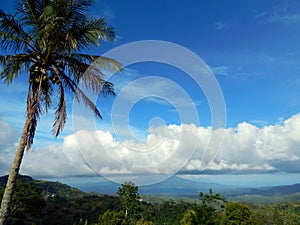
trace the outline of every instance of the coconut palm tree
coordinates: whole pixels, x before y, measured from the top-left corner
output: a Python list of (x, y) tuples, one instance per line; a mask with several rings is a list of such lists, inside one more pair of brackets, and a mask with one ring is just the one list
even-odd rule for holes
[[(9, 175), (5, 191), (2, 199), (0, 215), (0, 225), (5, 224), (9, 214), (17, 177), (25, 149), (29, 150), (33, 142), (39, 117), (44, 113), (54, 104), (55, 118), (53, 125), (53, 135), (57, 137), (65, 125), (67, 113), (66, 106), (66, 92), (71, 93), (77, 101), (82, 102), (94, 112), (96, 116), (101, 117), (100, 112), (95, 105), (78, 85), (80, 80), (88, 88), (94, 92), (105, 96), (114, 95), (113, 84), (104, 79), (103, 69), (115, 72), (121, 69), (121, 65), (113, 59), (86, 54), (86, 50), (92, 47), (99, 46), (102, 41), (112, 41), (116, 38), (113, 28), (108, 26), (104, 18), (91, 18), (87, 16), (86, 11), (91, 4), (93, 0), (21, 0), (16, 5), (16, 15), (7, 14), (0, 10), (0, 47), (4, 53), (0, 58), (1, 71), (0, 78), (10, 85), (17, 76), (25, 76), (28, 81), (28, 88), (26, 117), (23, 130)], [(96, 60), (97, 66), (89, 66)], [(53, 97), (53, 93), (58, 93), (58, 97)]]

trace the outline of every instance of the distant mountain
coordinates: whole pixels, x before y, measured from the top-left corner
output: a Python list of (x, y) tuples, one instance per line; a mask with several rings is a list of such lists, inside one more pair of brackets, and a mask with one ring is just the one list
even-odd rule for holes
[(221, 193), (232, 188), (231, 186), (227, 186), (215, 183), (208, 183), (196, 181), (188, 180), (175, 176), (163, 182), (153, 185), (140, 187), (139, 190), (141, 194), (150, 195), (159, 195), (180, 196), (187, 197), (198, 198), (200, 192), (208, 193), (210, 188), (212, 188), (213, 192), (216, 193), (216, 192)]
[[(214, 183), (208, 183), (188, 180), (175, 176), (169, 179), (159, 183), (151, 185), (145, 186), (139, 186), (139, 193), (143, 195), (170, 196), (177, 196), (197, 198), (199, 197), (199, 192), (208, 193), (210, 188), (212, 188), (213, 192), (217, 192), (221, 193), (227, 190), (230, 190), (234, 187), (230, 186), (227, 186)], [(91, 183), (81, 184), (72, 184), (72, 185), (86, 192), (96, 192), (102, 194), (115, 194), (120, 186), (120, 184), (115, 183), (108, 181), (99, 180)]]
[(232, 192), (231, 196), (246, 195), (258, 195), (267, 196), (282, 195), (286, 195), (300, 192), (300, 183), (296, 183), (298, 184), (289, 185), (275, 186), (257, 188), (253, 188), (241, 189), (236, 190), (236, 193)]
[[(152, 185), (139, 187), (139, 194), (146, 196), (156, 196), (173, 197), (177, 196), (198, 199), (200, 192), (208, 193), (210, 188), (212, 188), (214, 193), (219, 193), (225, 197), (233, 200), (251, 202), (263, 202), (261, 203), (272, 202), (286, 201), (300, 200), (300, 183), (291, 185), (274, 186), (257, 188), (239, 188), (232, 186), (221, 185), (216, 183), (210, 183), (188, 180), (175, 176), (165, 181), (154, 185)], [(19, 175), (18, 180), (24, 182), (34, 182), (38, 187), (42, 188), (45, 195), (56, 195), (65, 198), (73, 198), (85, 196), (89, 193), (110, 194), (114, 195), (120, 185), (109, 181), (100, 181), (87, 184), (73, 185), (75, 188), (59, 182), (36, 180), (28, 176), (23, 176)], [(5, 185), (8, 176), (0, 177), (0, 187)]]
[(181, 196), (198, 197), (199, 192), (207, 193), (211, 187), (213, 192), (217, 192), (221, 194), (226, 197), (231, 197), (243, 195), (259, 195), (264, 196), (285, 195), (297, 193), (300, 193), (300, 183), (289, 185), (275, 186), (256, 188), (238, 188), (234, 186), (230, 186), (213, 183), (209, 183), (189, 180), (183, 179), (175, 176), (164, 182), (157, 184), (149, 186), (141, 187), (140, 190), (142, 194), (174, 195)]
[(224, 194), (230, 201), (243, 202), (249, 203), (264, 204), (284, 202), (293, 202), (300, 201), (300, 184), (298, 183), (299, 184), (288, 185), (276, 186), (257, 188), (248, 188), (232, 190), (227, 193)]
[[(225, 197), (233, 197), (243, 195), (255, 195), (270, 196), (278, 194), (284, 194), (295, 193), (300, 192), (300, 184), (280, 186), (273, 187), (251, 188), (242, 188), (234, 186), (228, 185), (224, 185), (216, 183), (203, 182), (195, 180), (190, 180), (182, 178), (177, 176), (174, 176), (164, 181), (156, 184), (145, 186), (139, 186), (139, 193), (143, 195), (170, 196), (175, 196), (197, 198), (199, 197), (199, 192), (208, 193), (211, 187), (214, 193), (219, 193)], [(102, 179), (96, 180), (98, 179), (93, 180), (90, 182), (72, 182), (72, 178), (71, 180), (66, 179), (62, 182), (68, 183), (77, 188), (85, 192), (93, 192), (103, 194), (115, 194), (120, 186), (119, 184), (109, 181)]]

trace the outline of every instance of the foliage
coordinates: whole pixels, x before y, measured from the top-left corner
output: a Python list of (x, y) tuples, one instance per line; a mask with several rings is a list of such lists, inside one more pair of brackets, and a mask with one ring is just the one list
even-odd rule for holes
[(43, 193), (49, 197), (54, 196), (59, 196), (68, 199), (78, 198), (86, 196), (87, 194), (75, 188), (69, 186), (65, 184), (63, 184), (59, 182), (54, 182), (38, 180), (35, 180), (34, 183), (39, 187), (43, 189)]
[(90, 223), (99, 223), (99, 216), (106, 212), (108, 210), (115, 211), (119, 211), (122, 209), (119, 207), (120, 203), (117, 197), (110, 196), (106, 196), (89, 195), (82, 197), (78, 198), (68, 199), (61, 197), (56, 196), (48, 199), (46, 208), (43, 212), (43, 223), (40, 224), (54, 225), (73, 224), (78, 224), (80, 220), (84, 221), (88, 221), (90, 225)]
[(123, 206), (125, 218), (127, 218), (130, 220), (134, 220), (139, 218), (140, 206), (140, 197), (138, 191), (138, 186), (135, 186), (135, 184), (131, 182), (124, 182), (118, 189), (117, 194), (119, 197), (121, 202), (122, 208)]
[[(42, 214), (43, 209), (46, 207), (46, 203), (44, 197), (42, 193), (42, 189), (37, 186), (32, 182), (23, 182), (17, 181), (16, 187), (15, 194), (13, 198), (12, 207), (9, 219), (7, 222), (12, 225), (17, 224), (33, 223), (38, 221)], [(2, 188), (0, 193), (1, 199), (3, 195), (4, 188)]]
[(121, 211), (116, 212), (116, 211), (107, 210), (104, 214), (100, 215), (99, 222), (99, 224), (104, 225), (123, 225), (136, 224), (137, 220), (140, 216), (139, 214), (140, 212), (140, 197), (138, 192), (138, 188), (134, 183), (125, 181), (118, 189), (117, 193), (123, 210)]
[[(219, 195), (212, 193), (212, 191), (207, 194), (201, 194), (200, 199), (197, 203), (193, 202), (169, 200), (150, 202), (139, 200), (139, 219), (133, 220), (129, 220), (125, 217), (124, 208), (121, 203), (119, 197), (106, 195), (102, 196), (83, 193), (77, 190), (57, 182), (51, 182), (37, 181), (25, 176), (19, 176), (16, 193), (14, 200), (14, 214), (10, 219), (10, 224), (14, 224), (59, 225), (69, 224), (86, 225), (107, 224), (138, 225), (178, 225), (211, 224), (219, 225), (226, 224), (248, 224), (254, 225), (258, 224), (275, 225), (279, 224), (298, 225), (300, 220), (300, 202), (293, 203), (289, 202), (267, 205), (250, 205), (242, 203), (227, 202), (224, 208), (221, 207), (226, 200)], [(5, 183), (1, 177), (0, 182)], [(54, 195), (48, 195), (51, 193), (57, 193)]]
[(190, 225), (197, 224), (198, 218), (197, 219), (197, 214), (195, 210), (189, 209), (184, 215), (184, 217), (180, 220), (180, 224), (183, 225)]
[(251, 216), (252, 212), (249, 206), (245, 205), (246, 204), (230, 202), (228, 203), (227, 203), (225, 207), (225, 211), (220, 220), (220, 224), (229, 225), (252, 225), (257, 224), (255, 221)]
[(151, 221), (146, 221), (142, 219), (143, 220), (138, 220), (135, 225), (153, 225), (155, 224)]
[(243, 195), (227, 198), (231, 201), (238, 202), (244, 202), (250, 204), (270, 204), (274, 203), (291, 202), (295, 202), (300, 201), (300, 190), (299, 192), (290, 194), (280, 194), (271, 196), (255, 195)]
[(293, 203), (283, 203), (268, 205), (264, 205), (255, 209), (254, 216), (257, 220), (259, 224), (270, 225), (279, 225), (283, 224), (292, 225), (298, 225), (300, 220), (300, 210), (299, 204), (300, 202), (292, 204)]
[(121, 212), (116, 212), (108, 210), (105, 213), (100, 216), (98, 225), (128, 225), (127, 219), (125, 217), (124, 213), (120, 211)]
[(150, 204), (152, 203), (146, 203), (142, 204), (142, 218), (149, 221), (153, 221), (154, 224), (177, 225), (179, 225), (184, 213), (188, 208), (192, 207), (190, 203), (184, 202), (185, 201), (176, 202), (172, 200), (168, 200), (170, 201), (164, 201), (160, 203)]
[(221, 195), (219, 193), (213, 194), (213, 192), (211, 188), (209, 191), (209, 194), (205, 194), (202, 192), (199, 193), (199, 197), (202, 202), (202, 205), (209, 205), (213, 206), (218, 210), (222, 210), (224, 208), (225, 204), (228, 201), (225, 198), (221, 197)]
[(181, 225), (190, 225), (205, 224), (209, 225), (216, 224), (216, 221), (220, 213), (223, 212), (223, 209), (226, 202), (226, 199), (220, 196), (220, 194), (213, 194), (213, 192), (211, 188), (208, 195), (201, 192), (200, 191), (199, 196), (201, 203), (199, 204), (194, 204), (192, 209), (187, 210), (180, 222)]

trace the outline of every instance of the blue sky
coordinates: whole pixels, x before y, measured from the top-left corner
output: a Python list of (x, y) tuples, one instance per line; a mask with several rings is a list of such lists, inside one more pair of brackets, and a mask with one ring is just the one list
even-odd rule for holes
[[(224, 140), (219, 153), (205, 170), (200, 166), (209, 140), (215, 131), (212, 126), (211, 109), (206, 94), (190, 76), (176, 67), (156, 62), (143, 62), (129, 65), (122, 74), (116, 74), (111, 78), (116, 86), (117, 92), (128, 98), (126, 103), (133, 105), (128, 112), (122, 111), (125, 106), (118, 105), (118, 96), (114, 99), (98, 99), (97, 103), (103, 113), (103, 121), (94, 120), (72, 111), (72, 98), (69, 98), (69, 115), (67, 124), (61, 136), (56, 141), (51, 135), (52, 116), (42, 116), (33, 149), (25, 157), (21, 172), (36, 176), (44, 177), (83, 176), (103, 175), (112, 180), (119, 181), (115, 176), (124, 176), (141, 177), (146, 174), (162, 175), (163, 179), (177, 173), (190, 179), (191, 175), (212, 174), (254, 174), (291, 173), (296, 174), (300, 172), (300, 97), (299, 93), (300, 85), (300, 2), (291, 0), (205, 1), (133, 1), (97, 0), (89, 13), (95, 17), (105, 16), (116, 31), (117, 39), (114, 43), (104, 43), (100, 49), (93, 49), (89, 51), (100, 55), (110, 50), (128, 43), (146, 40), (158, 40), (175, 43), (198, 55), (211, 70), (222, 91), (226, 106), (226, 127), (223, 126)], [(16, 145), (24, 119), (24, 101), (26, 94), (25, 78), (21, 77), (11, 86), (0, 83), (0, 126), (2, 151), (0, 155), (1, 175), (6, 173)], [(179, 87), (189, 96), (200, 120), (183, 121), (180, 114), (172, 104), (180, 104), (182, 108), (186, 99), (182, 94), (174, 90)], [(12, 2), (0, 2), (0, 9), (12, 12)], [(188, 146), (191, 142), (187, 137), (197, 138), (196, 132), (199, 136), (198, 145)], [(136, 160), (137, 149), (146, 152), (147, 156), (140, 156), (140, 162)], [(129, 101), (139, 94), (144, 98), (134, 104)], [(72, 120), (84, 127), (74, 129)], [(103, 159), (96, 158), (104, 152), (108, 153)], [(153, 84), (142, 79), (149, 77), (153, 79)], [(164, 169), (154, 162), (158, 162), (166, 165)], [(148, 183), (142, 179), (135, 179), (142, 184)], [(97, 153), (93, 152), (95, 148), (104, 148)], [(178, 140), (182, 145), (182, 150), (178, 146)], [(135, 52), (128, 52), (128, 57)], [(93, 130), (87, 125), (91, 123)], [(152, 183), (159, 181), (154, 179)]]

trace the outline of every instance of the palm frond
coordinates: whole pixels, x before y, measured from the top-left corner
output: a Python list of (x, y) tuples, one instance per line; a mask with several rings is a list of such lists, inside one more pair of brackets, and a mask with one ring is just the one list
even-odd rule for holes
[(27, 132), (26, 145), (26, 150), (28, 150), (30, 149), (33, 142), (37, 125), (38, 120), (41, 113), (42, 113), (41, 102), (41, 94), (40, 90), (42, 90), (39, 88), (33, 92), (31, 84), (29, 87), (27, 99), (27, 115), (29, 123), (29, 124)]
[[(114, 60), (110, 58), (106, 57), (101, 57), (91, 56), (83, 54), (71, 54), (71, 56), (64, 56), (65, 61), (67, 62), (69, 74), (73, 74), (75, 83), (78, 83), (81, 79), (86, 88), (92, 91), (97, 94), (101, 95), (105, 97), (112, 95), (113, 96), (115, 95), (114, 90), (113, 84), (105, 80), (105, 74), (101, 71), (105, 70), (113, 73), (122, 69), (121, 64)], [(93, 59), (92, 66), (84, 61), (90, 61)]]
[(27, 25), (33, 28), (38, 28), (40, 23), (39, 22), (39, 17), (40, 17), (42, 13), (44, 8), (52, 2), (51, 0), (21, 0), (16, 4), (16, 8), (18, 12), (21, 16), (20, 17), (20, 21), (25, 25)]
[[(102, 119), (101, 113), (94, 103), (90, 100), (77, 84), (76, 82), (75, 82), (68, 76), (62, 71), (58, 71), (54, 73), (59, 73), (60, 79), (61, 77), (61, 82), (63, 82), (64, 87), (68, 90), (69, 90), (74, 94), (74, 98), (79, 102), (83, 102), (86, 106), (92, 110), (96, 116)], [(56, 67), (55, 70), (57, 69)]]
[(112, 27), (108, 27), (106, 22), (105, 18), (98, 18), (100, 19), (96, 19), (85, 21), (84, 26), (81, 27), (85, 29), (86, 29), (86, 34), (89, 40), (95, 45), (99, 46), (100, 44), (99, 40), (110, 41), (114, 41), (115, 39), (115, 33)]
[(93, 66), (94, 65), (102, 69), (108, 70), (109, 72), (114, 73), (119, 72), (117, 71), (122, 71), (123, 66), (117, 61), (111, 58), (102, 56), (99, 56), (96, 61), (93, 62)]
[(122, 71), (122, 64), (121, 64), (117, 61), (111, 58), (97, 55), (82, 54), (76, 53), (74, 53), (69, 56), (66, 56), (66, 59), (70, 60), (75, 59), (78, 61), (88, 63), (92, 65), (92, 66), (96, 66), (102, 69), (103, 70), (107, 70), (110, 72), (115, 73), (119, 71)]
[(104, 97), (115, 96), (114, 87), (113, 83), (107, 81), (103, 81), (102, 83), (102, 87), (100, 91), (99, 95)]
[(91, 66), (85, 72), (80, 78), (83, 82), (84, 85), (86, 89), (90, 90), (97, 94), (102, 95), (105, 97), (109, 96), (110, 95), (115, 96), (113, 84), (107, 81), (102, 78), (104, 76), (99, 69), (99, 68)]
[(93, 55), (83, 54), (72, 54), (69, 56), (67, 55), (62, 57), (68, 66), (70, 75), (71, 74), (73, 74), (75, 80), (79, 80), (81, 78), (82, 74), (87, 73), (89, 68), (94, 68), (89, 70), (94, 72), (93, 73), (89, 73), (97, 76), (104, 77), (105, 77), (104, 72), (101, 71), (103, 71), (113, 73), (115, 73), (119, 71), (122, 71), (122, 65), (114, 59), (107, 57)]
[(29, 55), (25, 54), (19, 54), (15, 55), (12, 55), (0, 56), (0, 65), (2, 65), (2, 70), (0, 73), (0, 79), (4, 80), (5, 82), (9, 84), (17, 77), (18, 77), (23, 70), (28, 70), (29, 67), (32, 62), (32, 60)]
[(67, 115), (66, 108), (66, 102), (65, 98), (64, 89), (62, 83), (63, 82), (60, 82), (59, 87), (59, 99), (55, 113), (55, 120), (53, 126), (52, 132), (55, 137), (56, 137), (59, 135), (63, 128), (66, 122)]
[(41, 100), (44, 104), (44, 108), (46, 113), (48, 113), (48, 109), (50, 108), (52, 101), (51, 102), (52, 90), (52, 84), (50, 80), (46, 80), (44, 81), (43, 82), (41, 87), (42, 91), (41, 89), (42, 93), (42, 97)]
[(94, 1), (95, 0), (71, 0), (69, 4), (69, 8), (70, 7), (72, 12), (77, 14), (80, 15), (81, 15), (86, 13), (86, 9), (91, 6)]
[(60, 77), (60, 81), (63, 82), (64, 82), (64, 88), (68, 91), (73, 94), (76, 92), (77, 84), (77, 83), (72, 80), (68, 75), (64, 73), (64, 71), (60, 69), (53, 66), (50, 70), (53, 76), (57, 76)]
[(73, 53), (68, 56), (63, 56), (65, 57), (71, 59), (69, 60), (75, 59), (81, 62), (88, 63), (90, 64), (96, 60), (99, 56), (97, 55), (86, 54), (78, 53)]
[(12, 15), (6, 14), (1, 10), (0, 11), (0, 29), (1, 47), (6, 48), (15, 52), (18, 52), (22, 50), (26, 47), (28, 46), (32, 47), (30, 44), (31, 39), (30, 35), (27, 34), (22, 27), (22, 26)]
[(78, 86), (75, 93), (76, 98), (74, 98), (78, 100), (78, 102), (84, 101), (82, 102), (86, 105), (85, 106), (89, 108), (94, 112), (95, 116), (100, 117), (98, 118), (102, 119), (102, 116), (99, 110), (96, 106), (86, 95)]
[(83, 18), (84, 16), (85, 18), (87, 17), (86, 13), (86, 9), (91, 6), (94, 1), (92, 0), (70, 0), (68, 6), (65, 11), (67, 12), (66, 17), (72, 23), (73, 23)]
[(115, 40), (115, 33), (112, 27), (108, 27), (104, 18), (97, 19), (93, 20), (89, 20), (86, 18), (81, 18), (77, 20), (79, 21), (74, 21), (71, 28), (68, 31), (65, 38), (65, 46), (72, 51), (90, 47), (93, 45), (98, 46), (100, 46), (100, 41), (102, 40), (107, 41), (111, 41)]
[(66, 68), (65, 68), (68, 73), (68, 74), (72, 74), (73, 78), (73, 79), (75, 82), (79, 82), (80, 77), (90, 66), (90, 64), (86, 62), (82, 61), (70, 56), (65, 56), (63, 57), (66, 65)]

